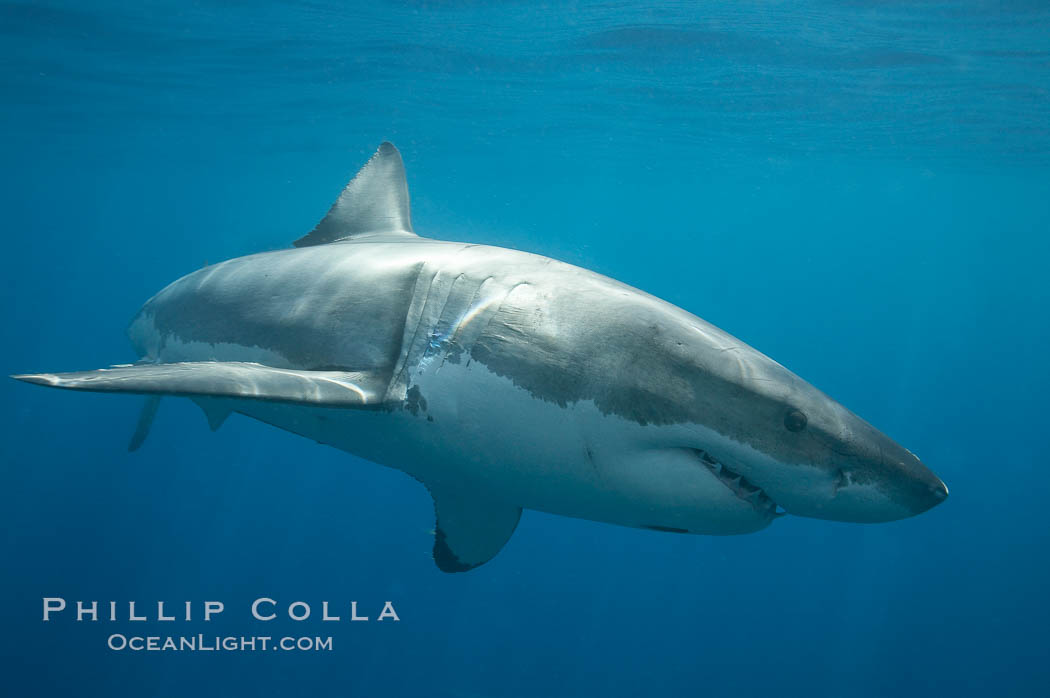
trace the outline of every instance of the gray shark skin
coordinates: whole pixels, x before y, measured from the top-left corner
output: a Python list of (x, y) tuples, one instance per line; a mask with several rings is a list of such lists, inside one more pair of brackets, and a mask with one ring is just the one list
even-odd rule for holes
[(385, 142), (346, 188), (322, 222), (291, 249), (257, 254), (212, 265), (177, 280), (147, 302), (128, 328), (141, 361), (94, 371), (14, 376), (20, 380), (61, 388), (148, 395), (131, 448), (143, 443), (161, 395), (188, 396), (202, 407), (213, 430), (233, 411), (405, 472), (422, 482), (434, 497), (436, 516), (434, 559), (448, 573), (470, 569), (490, 560), (513, 534), (523, 508), (635, 527), (698, 534), (739, 534), (761, 530), (783, 513), (850, 522), (885, 522), (922, 513), (947, 498), (947, 487), (911, 453), (782, 366), (733, 337), (680, 308), (596, 273), (541, 256), (496, 247), (423, 239), (413, 232), (402, 159), (393, 145)]

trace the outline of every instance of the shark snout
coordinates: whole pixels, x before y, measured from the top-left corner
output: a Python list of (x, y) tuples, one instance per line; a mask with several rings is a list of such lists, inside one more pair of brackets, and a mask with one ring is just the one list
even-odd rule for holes
[(946, 484), (928, 468), (920, 463), (919, 465), (925, 472), (918, 485), (919, 493), (915, 499), (915, 514), (921, 513), (930, 509), (947, 499), (949, 492)]
[(879, 432), (878, 445), (882, 461), (875, 471), (881, 471), (882, 477), (881, 485), (889, 498), (906, 508), (909, 516), (922, 513), (945, 501), (948, 495), (948, 488), (942, 480), (914, 454)]
[(948, 495), (948, 488), (942, 480), (913, 454), (886, 437), (878, 433), (879, 443), (873, 444), (878, 457), (859, 456), (843, 467), (833, 495), (826, 507), (826, 513), (841, 520), (863, 522), (887, 522), (909, 517), (922, 513), (945, 501)]
[(845, 476), (833, 500), (831, 508), (841, 508), (846, 516), (854, 515), (852, 520), (873, 522), (898, 520), (922, 513), (945, 501), (949, 492), (944, 482), (913, 453), (865, 421), (855, 418), (839, 446), (847, 456), (842, 464)]
[(756, 482), (767, 489), (770, 497), (790, 514), (823, 519), (860, 523), (889, 522), (914, 516), (933, 508), (947, 499), (948, 489), (944, 482), (915, 455), (858, 418), (839, 438), (825, 440), (828, 458), (822, 467), (798, 469), (796, 477), (783, 476), (762, 478), (762, 473), (756, 471)]
[(933, 506), (943, 501), (948, 497), (949, 491), (945, 483), (935, 476), (936, 484), (930, 486), (930, 492), (933, 499)]

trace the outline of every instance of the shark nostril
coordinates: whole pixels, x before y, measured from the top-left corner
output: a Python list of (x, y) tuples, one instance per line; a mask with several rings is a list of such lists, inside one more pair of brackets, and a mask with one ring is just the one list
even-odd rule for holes
[(840, 489), (848, 485), (849, 481), (847, 474), (843, 469), (839, 468), (835, 474), (832, 487), (832, 496), (837, 495)]

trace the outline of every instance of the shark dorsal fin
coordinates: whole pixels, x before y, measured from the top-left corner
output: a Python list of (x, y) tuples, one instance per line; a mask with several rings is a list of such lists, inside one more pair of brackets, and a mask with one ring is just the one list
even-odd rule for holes
[(354, 238), (378, 236), (415, 236), (411, 226), (408, 189), (403, 162), (399, 152), (393, 144), (385, 142), (347, 185), (327, 214), (310, 233), (292, 243), (297, 247), (317, 245)]

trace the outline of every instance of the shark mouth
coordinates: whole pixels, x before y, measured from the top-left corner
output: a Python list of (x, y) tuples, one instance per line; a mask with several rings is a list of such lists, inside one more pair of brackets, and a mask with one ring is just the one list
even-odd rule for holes
[(784, 512), (778, 510), (777, 504), (760, 488), (741, 475), (727, 468), (709, 453), (701, 449), (692, 449), (696, 454), (700, 462), (728, 489), (738, 498), (752, 505), (756, 512), (772, 517), (782, 516)]

